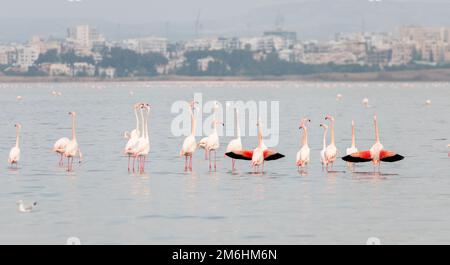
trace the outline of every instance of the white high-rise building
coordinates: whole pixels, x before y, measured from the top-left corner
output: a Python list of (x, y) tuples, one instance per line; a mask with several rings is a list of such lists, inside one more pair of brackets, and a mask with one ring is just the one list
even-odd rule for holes
[(76, 51), (83, 54), (89, 54), (94, 45), (101, 43), (105, 41), (103, 37), (98, 33), (96, 29), (87, 25), (79, 25), (68, 29), (67, 41), (73, 44)]
[(22, 68), (27, 68), (33, 65), (36, 60), (38, 59), (39, 55), (40, 52), (38, 47), (34, 46), (24, 46), (17, 49), (17, 65), (21, 67)]
[(142, 54), (153, 52), (154, 53), (160, 53), (164, 55), (166, 54), (168, 45), (168, 41), (166, 38), (152, 37), (145, 37), (147, 38), (129, 39), (123, 41), (124, 48), (126, 48)]

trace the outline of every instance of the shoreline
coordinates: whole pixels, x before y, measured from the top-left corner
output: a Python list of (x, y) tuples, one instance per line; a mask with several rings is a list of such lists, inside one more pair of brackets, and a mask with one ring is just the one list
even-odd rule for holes
[(52, 77), (48, 76), (34, 77), (12, 76), (0, 76), (0, 83), (60, 83), (83, 82), (138, 82), (191, 81), (195, 82), (204, 81), (258, 81), (292, 81), (315, 82), (450, 82), (450, 69), (433, 69), (429, 70), (403, 71), (381, 72), (351, 73), (324, 73), (304, 75), (263, 76), (188, 76), (170, 75), (151, 77), (132, 77), (108, 79), (97, 77)]

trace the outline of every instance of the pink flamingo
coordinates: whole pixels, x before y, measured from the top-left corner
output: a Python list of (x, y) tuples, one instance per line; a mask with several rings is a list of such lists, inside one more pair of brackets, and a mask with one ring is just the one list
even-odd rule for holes
[[(185, 161), (185, 165), (184, 170), (187, 171), (188, 169), (192, 171), (192, 156), (195, 151), (197, 147), (196, 138), (195, 140), (196, 126), (196, 120), (194, 112), (195, 108), (195, 104), (198, 102), (192, 102), (190, 103), (191, 125), (191, 134), (185, 138), (184, 142), (183, 143), (182, 148), (180, 151), (180, 156), (185, 156), (186, 160)], [(189, 158), (189, 163), (188, 161)]]
[(404, 159), (404, 157), (392, 151), (385, 150), (383, 146), (380, 141), (378, 125), (376, 116), (374, 116), (375, 140), (375, 142), (370, 149), (366, 151), (362, 151), (348, 155), (342, 158), (344, 161), (356, 163), (363, 162), (368, 162), (372, 161), (373, 165), (378, 168), (379, 173), (379, 167), (381, 162), (395, 162)]
[(259, 167), (261, 167), (263, 173), (264, 167), (264, 162), (267, 161), (276, 160), (284, 157), (285, 156), (279, 153), (274, 150), (267, 148), (263, 141), (263, 136), (260, 124), (261, 124), (260, 120), (257, 124), (258, 132), (258, 146), (253, 150), (243, 150), (230, 152), (226, 153), (227, 156), (234, 159), (247, 160), (251, 160), (251, 166), (256, 170), (254, 171), (259, 172)]

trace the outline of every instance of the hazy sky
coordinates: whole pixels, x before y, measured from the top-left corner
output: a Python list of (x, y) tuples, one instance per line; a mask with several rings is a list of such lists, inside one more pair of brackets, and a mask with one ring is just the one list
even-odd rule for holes
[[(0, 17), (5, 18), (79, 18), (102, 19), (111, 21), (125, 23), (127, 22), (136, 23), (152, 21), (177, 21), (192, 20), (196, 18), (199, 8), (203, 19), (214, 19), (244, 14), (250, 10), (269, 5), (279, 5), (285, 3), (291, 3), (325, 1), (323, 0), (0, 0)], [(423, 2), (427, 0), (403, 0), (404, 3), (408, 1)], [(398, 2), (402, 0), (381, 0), (385, 2)], [(328, 0), (334, 2), (347, 0)], [(370, 0), (359, 0), (365, 2)]]
[(191, 20), (196, 17), (199, 10), (201, 10), (201, 17), (207, 19), (242, 14), (254, 7), (258, 7), (275, 4), (302, 2), (302, 0), (80, 0), (80, 2), (65, 0), (0, 0), (1, 5), (0, 12), (0, 16), (4, 18), (98, 18), (112, 21), (131, 22), (137, 23), (145, 21), (160, 20), (168, 20), (172, 21)]

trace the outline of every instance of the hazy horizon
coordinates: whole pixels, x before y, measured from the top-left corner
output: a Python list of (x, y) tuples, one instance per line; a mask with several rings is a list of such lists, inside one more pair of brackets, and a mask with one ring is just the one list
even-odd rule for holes
[[(68, 26), (83, 23), (91, 24), (107, 37), (111, 39), (152, 35), (164, 36), (172, 40), (187, 39), (199, 36), (221, 35), (226, 36), (259, 35), (264, 30), (274, 29), (278, 25), (286, 29), (298, 32), (300, 38), (328, 38), (337, 32), (362, 31), (391, 31), (402, 24), (437, 25), (450, 26), (450, 18), (446, 13), (450, 8), (449, 1), (401, 0), (383, 0), (379, 2), (371, 2), (367, 0), (248, 0), (244, 1), (194, 0), (189, 1), (173, 0), (162, 1), (150, 0), (134, 0), (115, 2), (104, 0), (72, 0), (42, 0), (38, 1), (24, 0), (4, 0), (0, 14), (0, 41), (23, 41), (34, 35), (64, 37)], [(198, 35), (195, 34), (195, 24), (198, 19)]]

